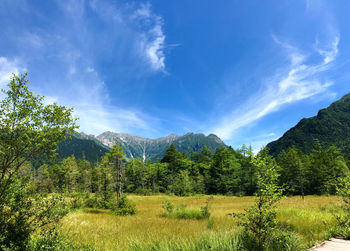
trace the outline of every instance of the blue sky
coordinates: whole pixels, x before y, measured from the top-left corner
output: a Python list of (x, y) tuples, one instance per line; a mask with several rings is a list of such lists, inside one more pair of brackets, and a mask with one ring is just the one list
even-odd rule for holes
[(0, 0), (0, 87), (5, 87), (10, 74), (28, 71), (31, 89), (36, 93), (47, 96), (47, 101), (74, 107), (76, 116), (80, 118), (80, 130), (86, 133), (97, 134), (107, 131), (124, 132), (144, 137), (156, 138), (175, 133), (180, 135), (191, 132), (215, 133), (228, 144), (238, 148), (243, 144), (251, 144), (255, 150), (279, 137), (302, 118), (314, 116), (317, 112), (350, 91), (350, 37), (349, 20), (350, 1), (298, 0), (213, 1), (209, 0), (142, 1), (94, 0), (27, 0)]

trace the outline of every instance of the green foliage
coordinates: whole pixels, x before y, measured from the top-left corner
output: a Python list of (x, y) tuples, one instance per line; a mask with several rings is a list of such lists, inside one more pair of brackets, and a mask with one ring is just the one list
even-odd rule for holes
[(173, 185), (171, 190), (173, 191), (175, 195), (182, 196), (187, 196), (191, 195), (194, 191), (194, 188), (193, 179), (191, 179), (190, 174), (188, 170), (180, 170), (175, 179), (174, 185)]
[[(73, 109), (55, 104), (45, 105), (43, 96), (36, 96), (28, 90), (27, 85), (29, 81), (26, 78), (27, 74), (22, 74), (20, 77), (13, 75), (6, 91), (2, 90), (5, 95), (4, 99), (0, 101), (0, 202), (0, 249), (19, 250), (23, 250), (27, 245), (31, 234), (40, 228), (55, 228), (55, 223), (65, 215), (67, 211), (61, 198), (53, 195), (47, 196), (32, 194), (32, 186), (27, 184), (29, 174), (26, 169), (26, 163), (36, 156), (44, 155), (49, 158), (54, 156), (56, 147), (59, 142), (67, 137), (67, 133), (73, 133), (77, 127), (72, 116)], [(47, 174), (43, 169), (41, 173), (43, 180), (47, 180)]]
[(4, 196), (0, 200), (0, 249), (20, 250), (27, 246), (31, 234), (40, 228), (44, 228), (43, 233), (46, 231), (54, 231), (56, 224), (68, 211), (66, 204), (61, 196), (51, 195), (45, 197), (38, 195), (32, 196), (28, 189), (28, 185), (22, 183), (16, 177), (8, 188)]
[(40, 251), (63, 250), (78, 250), (93, 251), (98, 250), (93, 247), (89, 245), (82, 245), (74, 242), (67, 236), (62, 235), (62, 234), (57, 231), (46, 231), (45, 233), (35, 234), (31, 239), (26, 248), (26, 250), (31, 251)]
[(55, 150), (58, 143), (66, 138), (68, 133), (73, 133), (77, 127), (72, 116), (73, 109), (63, 106), (59, 106), (55, 104), (48, 105), (44, 105), (44, 97), (40, 96), (36, 96), (28, 90), (27, 85), (29, 81), (26, 78), (27, 74), (22, 74), (20, 78), (14, 74), (8, 86), (8, 91), (3, 91), (5, 98), (0, 101), (0, 158), (1, 162), (0, 191), (0, 198), (4, 195), (13, 175), (20, 169), (24, 162), (29, 160), (33, 157), (42, 154), (50, 157), (55, 155)]
[(168, 214), (172, 213), (173, 212), (175, 207), (173, 203), (171, 201), (167, 200), (166, 200), (162, 202), (162, 208), (166, 210)]
[(337, 225), (335, 228), (331, 229), (331, 234), (334, 236), (342, 236), (348, 239), (350, 239), (350, 176), (348, 176), (338, 180), (337, 195), (339, 195), (342, 199), (341, 210), (337, 210), (333, 213), (337, 221)]
[(318, 139), (322, 148), (326, 149), (333, 145), (340, 149), (342, 153), (348, 156), (350, 148), (350, 94), (347, 94), (337, 101), (331, 104), (328, 108), (320, 110), (316, 116), (302, 120), (294, 127), (289, 130), (279, 139), (268, 144), (267, 147), (269, 148), (272, 155), (277, 156), (281, 151), (293, 146), (293, 145), (307, 154), (311, 153), (313, 147), (314, 139)]
[(123, 194), (112, 209), (111, 213), (114, 215), (123, 216), (132, 215), (136, 214), (137, 210), (136, 209), (136, 205), (127, 199), (126, 195)]
[(252, 163), (256, 166), (257, 174), (257, 188), (255, 204), (245, 210), (246, 214), (232, 214), (238, 218), (238, 224), (243, 226), (243, 243), (248, 250), (290, 250), (288, 246), (294, 238), (290, 233), (281, 230), (278, 227), (276, 219), (276, 204), (281, 198), (283, 189), (278, 186), (278, 166), (272, 157), (268, 155), (265, 148), (259, 155), (252, 159)]
[(200, 208), (203, 216), (204, 218), (208, 218), (210, 217), (210, 213), (209, 202), (213, 199), (212, 195), (211, 197), (208, 197), (205, 203), (205, 205)]
[(215, 153), (213, 157), (213, 162), (209, 169), (209, 173), (210, 179), (208, 183), (208, 192), (211, 194), (218, 194), (216, 193), (228, 194), (228, 193), (232, 195), (240, 192), (242, 188), (242, 184), (241, 173), (242, 172), (241, 165), (236, 157), (239, 153), (235, 151), (230, 147), (220, 147)]
[(91, 139), (85, 139), (76, 135), (72, 135), (71, 137), (61, 142), (58, 146), (57, 152), (59, 159), (67, 158), (73, 155), (77, 159), (85, 159), (91, 162), (96, 162), (100, 161), (105, 154), (109, 151), (109, 148), (103, 145), (99, 142)]
[(103, 197), (98, 196), (98, 194), (94, 194), (86, 193), (85, 197), (83, 201), (83, 206), (86, 207), (97, 209), (101, 209), (106, 207), (104, 207), (104, 202), (102, 198)]
[(125, 156), (122, 148), (117, 142), (111, 149), (104, 157), (102, 161), (102, 165), (105, 166), (110, 167), (112, 171), (112, 174), (116, 182), (117, 200), (119, 200), (121, 196), (122, 193), (123, 173), (122, 161)]
[(186, 205), (179, 205), (175, 207), (173, 203), (167, 200), (162, 202), (162, 208), (166, 210), (166, 211), (162, 216), (164, 217), (176, 219), (198, 219), (196, 220), (203, 219), (207, 219), (210, 217), (209, 202), (211, 199), (206, 200), (206, 204), (199, 209), (188, 208)]

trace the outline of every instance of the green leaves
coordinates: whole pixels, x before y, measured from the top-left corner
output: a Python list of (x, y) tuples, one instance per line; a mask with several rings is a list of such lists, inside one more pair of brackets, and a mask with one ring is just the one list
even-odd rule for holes
[(277, 225), (276, 218), (276, 208), (275, 204), (281, 199), (283, 190), (278, 185), (278, 178), (279, 176), (277, 171), (278, 167), (274, 159), (266, 153), (266, 149), (252, 159), (252, 163), (257, 171), (257, 187), (255, 204), (245, 210), (245, 214), (233, 214), (233, 216), (238, 218), (238, 224), (244, 227), (244, 232), (252, 238), (256, 242), (257, 250), (263, 250), (273, 233)]
[(7, 91), (1, 90), (6, 96), (0, 103), (0, 194), (1, 199), (14, 173), (16, 173), (25, 161), (42, 153), (51, 157), (55, 155), (55, 150), (58, 143), (66, 138), (68, 133), (72, 134), (77, 127), (76, 122), (72, 115), (73, 109), (55, 104), (45, 105), (43, 96), (35, 95), (28, 89), (27, 85), (29, 82), (26, 78), (28, 74), (22, 74), (20, 77), (13, 75)]

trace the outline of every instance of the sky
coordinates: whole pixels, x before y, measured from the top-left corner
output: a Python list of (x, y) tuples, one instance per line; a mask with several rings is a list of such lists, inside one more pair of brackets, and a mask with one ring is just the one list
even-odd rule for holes
[(182, 135), (188, 132), (216, 134), (227, 144), (237, 148), (245, 144), (257, 149), (280, 137), (301, 119), (316, 115), (318, 110), (326, 107), (350, 91), (350, 0), (251, 0), (247, 1), (231, 0), (214, 1), (210, 0), (142, 1), (98, 0), (0, 0), (0, 88), (5, 88), (12, 73), (19, 74), (28, 71), (29, 87), (34, 93), (46, 96), (45, 102), (74, 107), (74, 116), (79, 118), (80, 131), (97, 135), (105, 131), (122, 132), (143, 137), (154, 138), (162, 137), (172, 133)]

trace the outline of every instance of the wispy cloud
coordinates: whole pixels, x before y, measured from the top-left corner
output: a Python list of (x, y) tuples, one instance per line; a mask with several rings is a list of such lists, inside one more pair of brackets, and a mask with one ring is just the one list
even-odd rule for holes
[(318, 55), (322, 57), (321, 62), (315, 64), (307, 63), (308, 57), (293, 46), (288, 43), (279, 41), (274, 35), (273, 40), (285, 49), (290, 62), (289, 66), (284, 69), (278, 69), (278, 73), (267, 81), (268, 83), (266, 87), (263, 91), (256, 94), (238, 109), (223, 118), (219, 124), (213, 130), (217, 135), (225, 140), (231, 139), (238, 129), (247, 126), (269, 114), (280, 109), (283, 105), (299, 101), (323, 92), (333, 83), (330, 81), (322, 81), (318, 75), (327, 70), (335, 59), (338, 52), (339, 35), (335, 37), (327, 48), (320, 48), (316, 42), (315, 50)]
[(135, 10), (134, 15), (133, 13), (132, 18), (144, 24), (149, 24), (147, 29), (141, 34), (141, 38), (139, 46), (141, 53), (143, 53), (151, 64), (151, 68), (156, 71), (165, 69), (165, 57), (164, 52), (165, 36), (162, 29), (163, 21), (161, 17), (153, 14), (151, 11), (151, 6), (148, 2), (148, 4), (142, 4), (139, 8)]
[(12, 61), (7, 59), (6, 57), (0, 57), (0, 89), (7, 85), (8, 84), (13, 73), (17, 75), (18, 75), (20, 71), (24, 71), (25, 69), (21, 67), (17, 61), (15, 60)]
[[(61, 105), (73, 106), (75, 116), (79, 117), (80, 131), (97, 134), (107, 130), (131, 133), (154, 130), (150, 124), (157, 123), (157, 119), (153, 118), (136, 108), (119, 104), (118, 94), (124, 91), (124, 85), (144, 77), (161, 72), (165, 72), (166, 67), (165, 48), (164, 20), (154, 12), (150, 3), (131, 3), (119, 1), (93, 0), (68, 0), (64, 2), (57, 0), (53, 2), (57, 17), (52, 19), (44, 13), (38, 12), (35, 6), (29, 4), (17, 11), (25, 11), (21, 14), (31, 13), (38, 14), (41, 21), (45, 20), (45, 29), (41, 26), (33, 27), (29, 30), (23, 30), (23, 37), (13, 36), (13, 41), (19, 48), (14, 57), (19, 60), (11, 60), (0, 56), (0, 88), (7, 84), (11, 73), (20, 73), (24, 71), (16, 61), (23, 61), (28, 65), (29, 77), (32, 81), (31, 88), (37, 93), (47, 96), (46, 104), (56, 102)], [(113, 72), (112, 79), (104, 79), (109, 75), (105, 70), (106, 66)], [(111, 91), (116, 91), (118, 95), (110, 95)]]
[(127, 42), (134, 45), (136, 54), (142, 59), (143, 65), (148, 65), (148, 69), (154, 72), (163, 71), (165, 70), (165, 55), (164, 51), (166, 47), (165, 42), (166, 37), (163, 30), (164, 23), (162, 17), (156, 14), (152, 10), (152, 6), (150, 3), (132, 4), (120, 4), (117, 6), (111, 4), (105, 1), (100, 1), (92, 0), (90, 3), (90, 7), (106, 21), (114, 24), (117, 28), (112, 32), (115, 33), (121, 32), (119, 26), (126, 31), (124, 33), (132, 40)]

